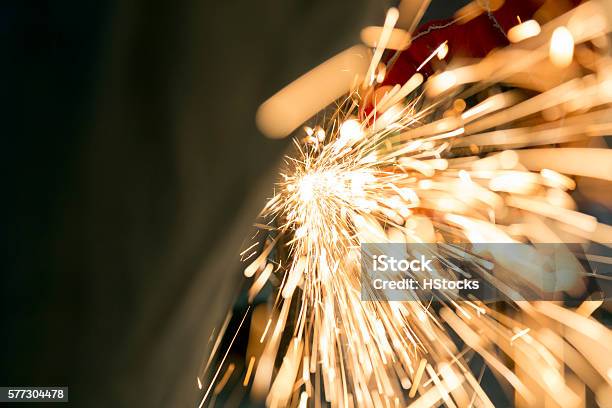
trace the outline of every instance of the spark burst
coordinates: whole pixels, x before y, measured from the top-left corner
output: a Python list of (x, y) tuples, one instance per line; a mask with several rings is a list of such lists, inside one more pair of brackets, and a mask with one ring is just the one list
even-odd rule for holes
[[(394, 34), (405, 44), (409, 34), (393, 27), (399, 16), (394, 8), (388, 13), (385, 26), (373, 31), (379, 38), (366, 72), (341, 101), (323, 127), (305, 127), (305, 137), (295, 143), (297, 153), (288, 158), (276, 192), (262, 211), (267, 239), (260, 254), (245, 268), (246, 277), (255, 277), (248, 293), (251, 302), (272, 276), (281, 279), (259, 332), (252, 330), (250, 342), (255, 344), (241, 383), (270, 407), (299, 406), (371, 406), (375, 407), (494, 406), (480, 383), (484, 368), (474, 371), (469, 361), (478, 355), (500, 381), (513, 387), (516, 406), (584, 406), (588, 389), (602, 407), (612, 405), (612, 333), (591, 315), (604, 301), (587, 298), (576, 308), (565, 307), (562, 302), (526, 301), (509, 281), (526, 282), (525, 264), (504, 254), (490, 254), (486, 268), (481, 257), (467, 253), (471, 268), (508, 296), (504, 307), (477, 299), (457, 299), (444, 293), (432, 293), (427, 297), (406, 291), (405, 301), (362, 301), (359, 250), (361, 243), (436, 243), (444, 255), (459, 250), (454, 244), (497, 243), (535, 244), (545, 242), (596, 242), (609, 246), (612, 228), (577, 210), (570, 193), (576, 186), (576, 175), (600, 179), (600, 188), (610, 190), (612, 156), (608, 149), (585, 146), (612, 130), (612, 62), (608, 48), (610, 23), (602, 17), (611, 11), (608, 3), (588, 2), (541, 27), (533, 20), (518, 23), (510, 35), (517, 43), (470, 64), (458, 64), (423, 81), (419, 72), (406, 82), (373, 97), (386, 72), (381, 55)], [(577, 270), (558, 291), (583, 294), (586, 279), (596, 279)], [(201, 402), (206, 401), (224, 362), (223, 358)], [(443, 42), (429, 57), (443, 59), (446, 53)], [(435, 273), (453, 277), (453, 269), (443, 264)], [(500, 277), (492, 271), (499, 264), (512, 274)], [(221, 377), (224, 384), (234, 371), (233, 365)], [(483, 101), (475, 102), (475, 96), (487, 94)], [(532, 275), (531, 285), (542, 280)], [(373, 100), (373, 110), (363, 109)]]

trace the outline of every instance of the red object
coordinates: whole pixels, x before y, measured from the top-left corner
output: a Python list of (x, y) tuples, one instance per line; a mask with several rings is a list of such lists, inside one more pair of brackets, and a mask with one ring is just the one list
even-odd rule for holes
[[(476, 17), (464, 23), (455, 22), (451, 19), (431, 21), (419, 27), (413, 35), (413, 40), (409, 48), (401, 52), (392, 65), (388, 66), (384, 82), (375, 87), (402, 85), (416, 73), (418, 67), (446, 40), (448, 47), (448, 53), (443, 60), (449, 61), (456, 57), (473, 58), (483, 58), (494, 49), (508, 46), (509, 42), (506, 36), (507, 32), (521, 21), (532, 19), (537, 10), (544, 4), (546, 0), (506, 0), (497, 10), (489, 12), (484, 11)], [(435, 56), (418, 71), (423, 75), (425, 80), (437, 70), (441, 68), (441, 62)], [(360, 117), (364, 118), (368, 116), (373, 109), (372, 103), (373, 93), (365, 97), (366, 101), (360, 113)], [(568, 0), (564, 6), (575, 7), (582, 2), (581, 0)], [(383, 57), (383, 62), (387, 63), (396, 53), (387, 51)]]
[[(417, 69), (443, 42), (447, 41), (448, 53), (445, 59), (450, 60), (455, 57), (482, 58), (495, 48), (501, 47), (509, 44), (505, 34), (509, 29), (518, 24), (517, 16), (523, 21), (531, 19), (536, 11), (543, 4), (543, 0), (506, 0), (500, 8), (490, 13), (484, 12), (475, 18), (463, 24), (457, 23), (450, 24), (452, 20), (444, 20), (432, 21), (420, 27), (414, 34), (411, 46), (400, 54), (395, 62), (387, 72), (383, 85), (403, 84), (415, 73)], [(434, 72), (432, 64), (436, 62), (437, 57), (423, 66), (419, 72), (426, 78)], [(387, 55), (387, 59), (393, 55)]]
[[(455, 57), (476, 58), (484, 58), (491, 50), (510, 44), (505, 35), (509, 29), (518, 24), (518, 17), (523, 21), (531, 19), (536, 11), (542, 6), (545, 0), (506, 0), (500, 8), (489, 13), (485, 12), (462, 24), (458, 22), (453, 23), (451, 19), (431, 21), (419, 27), (413, 35), (413, 40), (409, 48), (401, 52), (395, 61), (387, 70), (384, 82), (376, 87), (402, 85), (416, 72), (418, 67), (445, 41), (447, 41), (448, 52), (444, 59), (448, 61)], [(440, 63), (435, 56), (418, 71), (426, 78), (435, 72), (435, 66)], [(359, 115), (366, 118), (371, 112), (373, 108), (371, 100), (368, 100)], [(383, 62), (388, 62), (395, 52), (387, 52), (383, 57)]]

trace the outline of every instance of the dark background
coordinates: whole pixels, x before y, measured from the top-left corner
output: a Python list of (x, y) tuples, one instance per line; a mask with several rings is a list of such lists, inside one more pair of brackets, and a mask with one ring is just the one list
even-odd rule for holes
[[(199, 394), (194, 382), (212, 329), (232, 304), (242, 277), (237, 255), (264, 200), (270, 194), (276, 168), (288, 141), (268, 141), (254, 127), (255, 108), (268, 96), (326, 58), (359, 41), (357, 32), (367, 24), (380, 24), (390, 2), (382, 0), (290, 0), (226, 1), (178, 0), (168, 3), (148, 0), (95, 1), (10, 1), (0, 7), (2, 109), (3, 223), (0, 347), (0, 386), (69, 386), (72, 406), (193, 406)], [(425, 19), (449, 17), (461, 2), (435, 2)]]

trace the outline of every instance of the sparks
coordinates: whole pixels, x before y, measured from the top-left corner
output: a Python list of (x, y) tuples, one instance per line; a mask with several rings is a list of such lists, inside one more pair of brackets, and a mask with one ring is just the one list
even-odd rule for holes
[[(430, 406), (444, 402), (449, 406), (492, 405), (465, 355), (476, 352), (493, 371), (511, 385), (518, 399), (534, 405), (544, 397), (561, 406), (580, 406), (580, 398), (571, 382), (581, 381), (593, 390), (602, 406), (612, 403), (609, 391), (612, 361), (609, 357), (612, 333), (581, 307), (577, 312), (553, 303), (522, 301), (514, 283), (521, 282), (540, 291), (543, 280), (525, 261), (494, 252), (483, 258), (453, 244), (513, 243), (526, 245), (547, 242), (612, 242), (612, 229), (591, 216), (578, 212), (569, 192), (576, 187), (574, 175), (590, 176), (607, 189), (612, 178), (610, 149), (585, 147), (592, 138), (605, 135), (612, 129), (610, 113), (612, 65), (605, 52), (596, 56), (598, 63), (579, 70), (566, 70), (574, 60), (574, 49), (609, 31), (610, 25), (599, 26), (600, 32), (571, 31), (556, 19), (540, 27), (533, 19), (520, 24), (511, 36), (522, 48), (512, 45), (475, 63), (440, 72), (424, 83), (421, 74), (389, 90), (370, 114), (363, 109), (377, 84), (375, 72), (398, 17), (396, 8), (389, 11), (379, 41), (368, 40), (376, 49), (365, 74), (337, 104), (335, 113), (318, 127), (305, 127), (306, 138), (295, 142), (295, 153), (288, 158), (275, 194), (262, 211), (269, 239), (259, 257), (246, 266), (245, 275), (256, 279), (248, 294), (250, 301), (272, 275), (280, 278), (264, 332), (254, 338), (263, 345), (258, 356), (249, 356), (245, 387), (252, 377), (252, 395), (264, 398), (269, 407), (320, 405), (324, 400), (335, 406)], [(466, 257), (470, 262), (464, 273), (476, 273), (506, 295), (512, 310), (503, 312), (479, 299), (455, 299), (440, 292), (426, 297), (408, 291), (404, 302), (362, 302), (359, 250), (362, 243), (435, 243), (447, 257)], [(581, 27), (604, 12), (591, 1), (571, 11), (569, 17)], [(563, 280), (559, 292), (580, 292), (586, 275), (576, 272)], [(551, 60), (556, 70), (544, 85), (531, 86), (524, 75), (550, 68)], [(448, 47), (444, 41), (419, 68), (437, 55), (440, 61), (447, 56)], [(436, 267), (439, 276), (454, 276), (458, 271), (449, 264)], [(547, 113), (558, 108), (567, 119), (547, 121)], [(501, 278), (491, 271), (500, 264), (507, 273)], [(512, 92), (501, 92), (498, 83), (517, 87)], [(488, 98), (469, 99), (486, 88)], [(467, 350), (458, 349), (454, 336), (460, 338)], [(513, 62), (499, 55), (522, 57)], [(571, 350), (571, 360), (564, 360), (564, 352)], [(557, 145), (572, 142), (572, 148)]]

